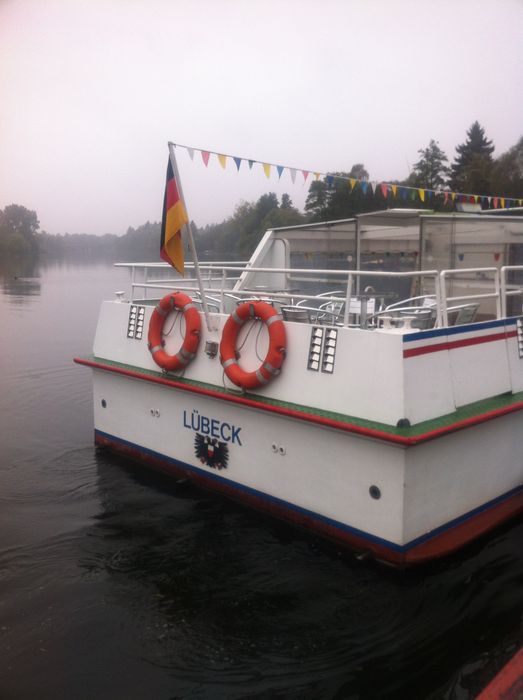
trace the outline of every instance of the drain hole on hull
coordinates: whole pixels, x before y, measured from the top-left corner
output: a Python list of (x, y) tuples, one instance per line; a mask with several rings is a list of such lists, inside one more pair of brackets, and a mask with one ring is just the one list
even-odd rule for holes
[(371, 485), (369, 489), (369, 493), (372, 498), (375, 499), (380, 499), (381, 497), (381, 491), (378, 486), (374, 485)]

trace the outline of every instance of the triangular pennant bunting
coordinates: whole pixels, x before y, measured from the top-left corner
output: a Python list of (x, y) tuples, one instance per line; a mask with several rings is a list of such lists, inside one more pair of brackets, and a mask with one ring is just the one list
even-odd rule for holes
[[(318, 171), (301, 170), (305, 184), (310, 174), (318, 181), (322, 176), (328, 188), (332, 188), (337, 180), (345, 180), (353, 192), (358, 184), (366, 195), (370, 185), (371, 192), (375, 194), (378, 187), (383, 197), (387, 200), (390, 193), (394, 198), (398, 195), (405, 200), (410, 199), (414, 201), (418, 196), (422, 203), (436, 197), (443, 196), (443, 205), (447, 204), (450, 198), (451, 202), (457, 202), (480, 204), (483, 208), (506, 209), (518, 206), (523, 206), (523, 199), (473, 194), (464, 194), (442, 189), (428, 189), (424, 187), (411, 187), (366, 180), (335, 175), (324, 175)], [(272, 164), (230, 155), (222, 154), (173, 143), (173, 147), (185, 148), (192, 162), (196, 151), (200, 151), (203, 163), (207, 168), (211, 154), (215, 153), (222, 168), (226, 170), (227, 158), (232, 158), (239, 172), (243, 160), (247, 160), (250, 170), (255, 163), (260, 163), (267, 178), (270, 178)], [(288, 169), (293, 185), (295, 182), (297, 169), (282, 165), (275, 165), (279, 180), (285, 169)]]

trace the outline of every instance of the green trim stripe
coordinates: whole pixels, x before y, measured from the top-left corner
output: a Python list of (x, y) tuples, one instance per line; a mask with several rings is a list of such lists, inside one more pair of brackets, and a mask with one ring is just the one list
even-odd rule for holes
[(279, 407), (348, 424), (405, 438), (415, 437), (450, 427), (457, 423), (475, 418), (484, 414), (506, 408), (523, 402), (523, 392), (505, 394), (475, 402), (459, 408), (455, 411), (440, 417), (421, 422), (409, 427), (399, 427), (344, 414), (311, 407), (245, 392), (230, 390), (225, 387), (185, 378), (175, 374), (155, 371), (93, 356), (85, 359), (104, 364), (108, 366), (135, 372), (148, 376), (171, 379), (183, 384), (222, 393), (226, 396), (240, 396), (262, 405)]

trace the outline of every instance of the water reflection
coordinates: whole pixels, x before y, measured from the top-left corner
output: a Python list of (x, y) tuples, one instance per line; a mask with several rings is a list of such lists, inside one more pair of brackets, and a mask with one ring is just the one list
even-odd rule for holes
[(523, 552), (518, 543), (523, 531), (523, 524), (512, 524), (452, 557), (425, 567), (404, 572), (373, 563), (356, 561), (353, 556), (188, 484), (180, 484), (132, 466), (125, 459), (100, 451), (96, 457), (101, 510), (89, 532), (81, 564), (89, 579), (109, 581), (115, 603), (126, 606), (134, 620), (139, 618), (147, 662), (169, 670), (176, 678), (181, 697), (236, 697), (335, 698), (473, 697), (492, 674), (491, 664), (509, 656), (522, 639), (518, 620), (522, 610)]
[(40, 272), (38, 259), (34, 256), (22, 256), (3, 257), (0, 261), (0, 277), (3, 294), (9, 297), (11, 303), (20, 304), (31, 301), (31, 297), (39, 296), (41, 292)]

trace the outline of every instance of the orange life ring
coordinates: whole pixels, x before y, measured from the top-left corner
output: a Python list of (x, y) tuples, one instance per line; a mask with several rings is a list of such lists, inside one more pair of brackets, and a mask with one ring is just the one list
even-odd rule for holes
[[(220, 360), (227, 376), (234, 384), (244, 389), (255, 388), (268, 383), (279, 372), (285, 358), (286, 350), (286, 334), (284, 325), (281, 315), (268, 303), (260, 301), (242, 303), (229, 317), (224, 327), (220, 347)], [(257, 370), (250, 372), (243, 370), (239, 365), (237, 361), (236, 343), (239, 331), (245, 322), (257, 318), (266, 324), (269, 335), (269, 349), (263, 362)]]
[[(169, 371), (174, 371), (182, 369), (190, 363), (196, 354), (200, 339), (201, 322), (199, 312), (190, 297), (180, 292), (172, 292), (161, 299), (159, 303), (154, 310), (150, 320), (148, 334), (148, 347), (155, 362), (163, 369)], [(184, 341), (179, 351), (173, 355), (169, 355), (164, 349), (165, 342), (162, 337), (164, 324), (169, 314), (175, 310), (182, 311), (186, 327)]]

